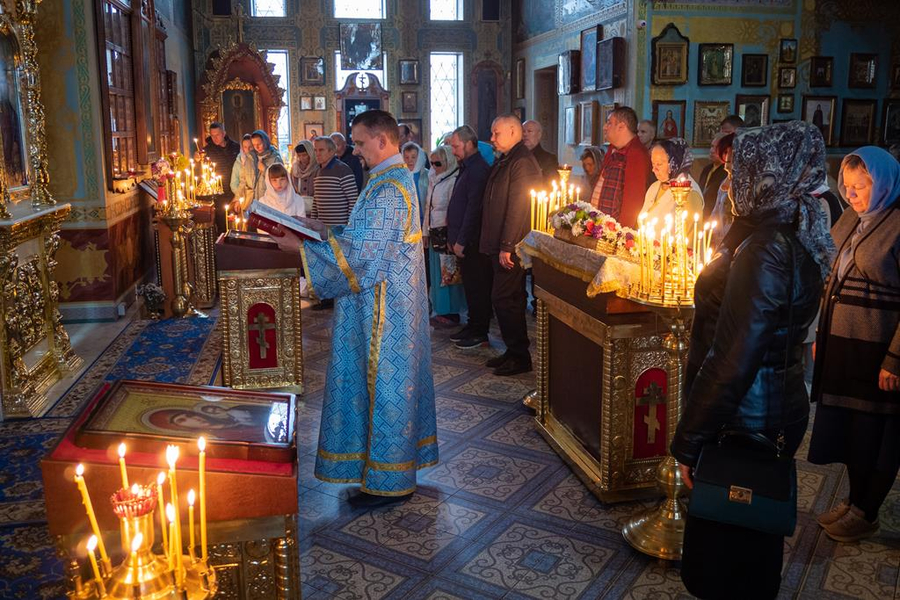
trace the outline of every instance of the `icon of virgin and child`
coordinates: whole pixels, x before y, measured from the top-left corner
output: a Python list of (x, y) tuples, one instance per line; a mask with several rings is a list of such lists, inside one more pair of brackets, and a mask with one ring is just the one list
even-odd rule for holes
[(181, 437), (192, 437), (203, 431), (212, 440), (266, 443), (283, 443), (288, 441), (288, 416), (286, 406), (276, 404), (264, 404), (228, 403), (201, 401), (189, 407), (169, 407), (148, 409), (140, 415), (141, 423), (153, 432)]

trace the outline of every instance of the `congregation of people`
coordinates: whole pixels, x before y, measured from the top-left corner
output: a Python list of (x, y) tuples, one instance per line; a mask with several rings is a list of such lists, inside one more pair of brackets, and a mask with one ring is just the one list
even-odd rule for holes
[[(827, 174), (825, 143), (818, 128), (798, 121), (748, 129), (737, 115), (725, 118), (709, 149), (709, 162), (695, 181), (691, 146), (682, 138), (658, 139), (656, 123), (640, 120), (632, 108), (618, 107), (603, 124), (606, 147), (588, 146), (580, 155), (589, 204), (628, 227), (636, 227), (640, 213), (661, 218), (675, 209), (669, 182), (683, 177), (691, 181), (687, 209), (716, 221), (714, 258), (698, 276), (686, 374), (684, 411), (670, 448), (689, 487), (702, 449), (728, 427), (758, 433), (777, 445), (780, 455), (793, 457), (807, 432), (811, 402), (817, 404), (808, 459), (817, 464), (843, 463), (849, 469), (849, 496), (816, 519), (827, 535), (838, 542), (854, 542), (874, 534), (879, 529), (879, 513), (900, 466), (900, 162), (883, 148), (864, 147), (843, 157), (836, 181)], [(543, 147), (541, 124), (502, 114), (492, 124), (489, 150), (470, 125), (459, 126), (428, 151), (411, 140), (408, 126), (397, 126), (396, 166), (403, 164), (411, 177), (408, 191), (418, 217), (431, 329), (451, 331), (449, 337), (461, 350), (487, 345), (490, 323), (495, 316), (506, 351), (485, 363), (499, 377), (532, 370), (527, 323), (528, 302), (527, 277), (515, 249), (530, 231), (529, 190), (544, 187), (557, 176), (558, 157)], [(309, 215), (329, 226), (346, 225), (372, 171), (341, 133), (296, 144), (291, 165), (286, 167), (262, 130), (243, 139), (229, 174), (236, 209), (245, 210), (250, 199), (259, 198), (297, 216)], [(749, 597), (775, 597), (780, 586), (784, 536), (688, 517), (682, 575), (689, 590), (702, 598), (721, 597), (720, 590), (745, 589)], [(235, 151), (223, 130), (209, 141), (207, 152)], [(738, 549), (727, 554), (717, 551), (724, 545)]]

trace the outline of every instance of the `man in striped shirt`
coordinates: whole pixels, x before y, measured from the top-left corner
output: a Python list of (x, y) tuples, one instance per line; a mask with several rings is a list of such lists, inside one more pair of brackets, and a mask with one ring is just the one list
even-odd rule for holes
[[(329, 226), (344, 225), (348, 223), (350, 213), (357, 199), (358, 192), (353, 171), (336, 156), (336, 145), (330, 137), (321, 136), (314, 139), (315, 158), (320, 168), (314, 180), (314, 198), (312, 218), (316, 219)], [(324, 300), (311, 308), (319, 310), (333, 307), (333, 300)]]

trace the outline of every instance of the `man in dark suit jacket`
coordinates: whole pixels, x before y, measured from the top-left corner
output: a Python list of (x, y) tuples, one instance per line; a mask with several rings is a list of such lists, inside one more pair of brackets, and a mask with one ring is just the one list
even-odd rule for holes
[(557, 170), (559, 166), (557, 155), (550, 152), (543, 148), (541, 144), (542, 134), (542, 128), (541, 124), (533, 120), (527, 120), (522, 125), (523, 135), (522, 139), (526, 147), (530, 150), (537, 161), (541, 169), (543, 182), (548, 188), (551, 184), (551, 182), (559, 178)]
[(491, 169), (479, 151), (477, 135), (472, 126), (464, 125), (454, 130), (448, 141), (459, 165), (459, 172), (452, 193), (447, 212), (448, 250), (458, 257), (461, 269), (462, 281), (468, 309), (468, 323), (460, 330), (449, 337), (460, 348), (474, 348), (488, 343), (488, 332), (492, 314), (491, 299), (492, 269), (489, 257), (479, 251), (482, 220), (482, 207), (484, 191)]
[(485, 366), (494, 367), (494, 375), (507, 376), (531, 371), (532, 367), (526, 323), (526, 304), (525, 273), (515, 253), (515, 247), (530, 230), (530, 191), (540, 185), (542, 173), (538, 162), (524, 143), (522, 125), (514, 114), (499, 116), (492, 124), (492, 145), (501, 155), (492, 168), (484, 193), (480, 245), (480, 251), (490, 257), (493, 272), (492, 302), (504, 342), (507, 348), (504, 354), (488, 361)]

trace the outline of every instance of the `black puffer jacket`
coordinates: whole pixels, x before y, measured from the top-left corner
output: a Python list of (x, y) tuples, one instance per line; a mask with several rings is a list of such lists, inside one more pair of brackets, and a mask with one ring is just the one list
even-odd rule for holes
[[(823, 284), (819, 268), (794, 235), (792, 227), (770, 222), (763, 217), (736, 219), (715, 257), (698, 278), (695, 290), (696, 311), (692, 330), (685, 385), (685, 407), (671, 446), (672, 455), (682, 464), (694, 466), (704, 443), (711, 441), (724, 427), (763, 431), (792, 424), (807, 418), (809, 408), (801, 361), (801, 345), (815, 316)], [(794, 269), (792, 330), (786, 381), (784, 377), (786, 339), (788, 324), (790, 268)]]

